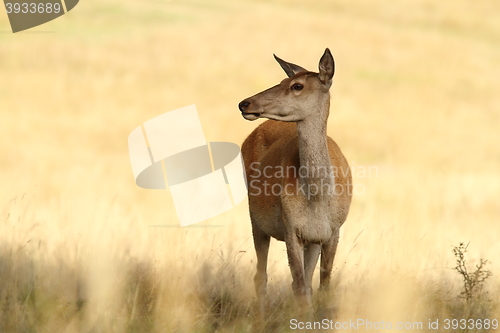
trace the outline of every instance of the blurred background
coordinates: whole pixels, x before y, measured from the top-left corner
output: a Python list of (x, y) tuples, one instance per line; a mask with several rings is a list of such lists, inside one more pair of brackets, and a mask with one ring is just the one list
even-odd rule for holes
[[(12, 34), (6, 13), (0, 16), (0, 332), (249, 332), (255, 329), (253, 316), (255, 257), (246, 200), (232, 210), (191, 228), (155, 227), (178, 224), (170, 192), (141, 189), (134, 184), (126, 143), (130, 131), (154, 116), (191, 104), (196, 104), (207, 140), (241, 143), (262, 120), (245, 122), (236, 105), (243, 99), (280, 82), (285, 76), (272, 54), (315, 71), (326, 46), (332, 51), (336, 62), (328, 130), (351, 165), (357, 190), (348, 219), (344, 225), (334, 266), (335, 282), (323, 316), (338, 321), (361, 318), (373, 321), (416, 322), (449, 318), (499, 319), (500, 229), (500, 4), (496, 1), (410, 1), (320, 0), (309, 3), (295, 0), (256, 1), (238, 0), (106, 1), (84, 0), (65, 16), (24, 32)], [(286, 331), (294, 315), (291, 282), (284, 244), (273, 240), (269, 260), (269, 312), (265, 331)], [(481, 269), (493, 275), (474, 289), (474, 300), (463, 298), (464, 276), (453, 269), (458, 265), (452, 250), (462, 242), (468, 244), (466, 265), (471, 275), (483, 259), (491, 261)]]

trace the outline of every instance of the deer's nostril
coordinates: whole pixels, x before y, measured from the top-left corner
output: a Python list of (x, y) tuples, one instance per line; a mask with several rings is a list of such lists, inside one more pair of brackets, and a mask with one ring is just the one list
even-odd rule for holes
[(238, 106), (239, 106), (239, 110), (242, 112), (244, 112), (250, 104), (251, 103), (247, 101), (244, 101), (240, 102)]

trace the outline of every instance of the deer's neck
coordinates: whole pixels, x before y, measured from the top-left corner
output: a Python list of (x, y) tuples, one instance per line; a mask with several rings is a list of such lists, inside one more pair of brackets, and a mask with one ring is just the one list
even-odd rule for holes
[(300, 165), (301, 169), (299, 173), (301, 184), (304, 184), (309, 199), (318, 199), (328, 195), (333, 187), (334, 183), (327, 141), (327, 124), (329, 105), (329, 100), (327, 100), (317, 106), (318, 109), (313, 112), (314, 116), (305, 119), (297, 123)]

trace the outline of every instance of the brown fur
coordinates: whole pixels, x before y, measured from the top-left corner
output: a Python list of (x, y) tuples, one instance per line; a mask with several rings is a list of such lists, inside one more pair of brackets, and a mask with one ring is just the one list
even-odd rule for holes
[[(245, 119), (252, 120), (263, 117), (271, 119), (258, 126), (243, 143), (242, 150), (248, 184), (250, 212), (254, 241), (258, 259), (255, 280), (257, 294), (262, 303), (266, 290), (267, 275), (266, 268), (270, 237), (286, 242), (289, 263), (293, 278), (293, 290), (307, 304), (311, 305), (312, 279), (314, 269), (321, 251), (320, 287), (328, 287), (339, 235), (339, 229), (346, 219), (350, 207), (352, 184), (349, 166), (336, 143), (326, 135), (326, 127), (329, 111), (329, 90), (334, 70), (333, 58), (327, 48), (320, 62), (320, 74), (309, 72), (300, 67), (276, 58), (290, 77), (279, 84), (241, 102), (240, 109)], [(323, 185), (323, 190), (314, 192), (310, 189), (320, 189)]]

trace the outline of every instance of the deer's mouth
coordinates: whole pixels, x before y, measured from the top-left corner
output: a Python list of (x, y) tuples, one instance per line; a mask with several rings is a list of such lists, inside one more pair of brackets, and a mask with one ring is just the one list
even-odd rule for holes
[(252, 121), (258, 119), (260, 117), (261, 113), (253, 113), (241, 112), (242, 116), (247, 120)]

